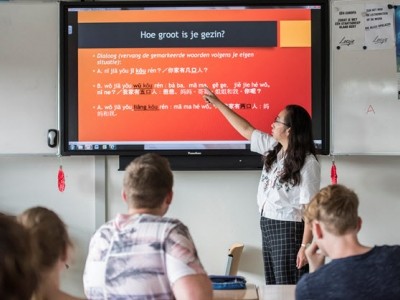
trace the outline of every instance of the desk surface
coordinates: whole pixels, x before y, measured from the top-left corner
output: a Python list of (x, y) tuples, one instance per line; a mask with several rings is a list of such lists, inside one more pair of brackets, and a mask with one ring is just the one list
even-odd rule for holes
[(295, 300), (295, 289), (296, 285), (264, 285), (259, 287), (258, 286), (259, 299), (262, 300)]
[(295, 300), (295, 285), (265, 285), (257, 287), (253, 284), (247, 284), (247, 288), (240, 290), (213, 290), (213, 300), (226, 300), (230, 299), (253, 300)]
[(246, 289), (226, 290), (213, 290), (213, 300), (225, 300), (232, 299), (251, 300), (257, 300), (259, 299), (258, 295), (257, 288), (254, 284), (246, 284)]

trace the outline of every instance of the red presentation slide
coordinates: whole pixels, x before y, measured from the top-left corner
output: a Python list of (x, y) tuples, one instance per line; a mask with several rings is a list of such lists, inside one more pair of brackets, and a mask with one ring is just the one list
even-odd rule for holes
[[(113, 47), (111, 42), (89, 47), (78, 46), (78, 108), (79, 122), (78, 133), (80, 141), (232, 141), (243, 140), (215, 108), (203, 100), (204, 87), (208, 86), (229, 106), (252, 123), (256, 127), (268, 132), (275, 117), (286, 105), (294, 103), (302, 105), (311, 113), (311, 20), (310, 11), (305, 9), (290, 9), (278, 10), (258, 9), (260, 10), (170, 11), (161, 13), (157, 11), (79, 12), (78, 18), (79, 26), (110, 26), (126, 26), (120, 37), (115, 34), (115, 41), (123, 41)], [(133, 41), (129, 42), (130, 28), (135, 28)], [(144, 25), (153, 23), (150, 27)]]

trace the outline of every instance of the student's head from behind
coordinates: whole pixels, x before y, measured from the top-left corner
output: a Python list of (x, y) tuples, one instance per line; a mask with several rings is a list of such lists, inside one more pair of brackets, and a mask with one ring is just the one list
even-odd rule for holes
[(36, 255), (40, 271), (43, 272), (50, 270), (59, 262), (60, 267), (64, 265), (68, 257), (68, 250), (72, 247), (72, 243), (69, 237), (66, 226), (57, 214), (53, 211), (44, 207), (33, 207), (28, 209), (18, 216), (18, 220), (29, 232), (32, 238), (37, 245), (37, 251)]
[(296, 149), (297, 151), (301, 150), (307, 153), (315, 154), (315, 147), (313, 139), (312, 125), (312, 121), (311, 117), (305, 108), (301, 106), (297, 105), (287, 105), (285, 109), (286, 113), (285, 118), (285, 122), (289, 128), (289, 138), (288, 149)]
[(339, 236), (344, 235), (350, 232), (357, 232), (360, 227), (360, 220), (358, 213), (359, 200), (357, 194), (352, 190), (340, 184), (333, 185), (330, 185), (320, 190), (313, 198), (306, 209), (305, 214), (306, 221), (313, 223), (322, 223), (325, 230), (334, 235)]
[(32, 253), (34, 252), (31, 238), (29, 234), (22, 225), (16, 222), (15, 218), (2, 215), (0, 217), (0, 299), (17, 300), (30, 300), (38, 285), (38, 276), (34, 259)]
[(169, 163), (167, 159), (157, 154), (151, 153), (137, 157), (126, 167), (123, 182), (123, 195), (127, 202), (129, 207), (140, 209), (154, 209), (159, 208), (167, 197), (172, 198), (173, 176)]

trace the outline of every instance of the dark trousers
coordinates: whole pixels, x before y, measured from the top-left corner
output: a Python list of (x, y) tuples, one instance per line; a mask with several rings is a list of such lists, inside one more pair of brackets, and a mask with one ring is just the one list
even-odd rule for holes
[(304, 229), (304, 222), (284, 221), (274, 220), (263, 217), (260, 218), (260, 224), (262, 235), (262, 242), (264, 266), (265, 281), (267, 285), (272, 284), (296, 284), (300, 277), (304, 274), (308, 272), (308, 264), (301, 269), (297, 269), (296, 264), (297, 254), (301, 246)]

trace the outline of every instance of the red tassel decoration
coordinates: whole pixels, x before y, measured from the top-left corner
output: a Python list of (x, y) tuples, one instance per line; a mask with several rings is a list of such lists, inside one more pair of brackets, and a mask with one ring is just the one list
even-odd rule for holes
[(63, 192), (65, 189), (65, 177), (64, 172), (61, 165), (60, 166), (58, 173), (58, 188), (60, 192)]
[(337, 184), (337, 173), (336, 166), (334, 161), (332, 161), (331, 172), (331, 183), (333, 184)]

